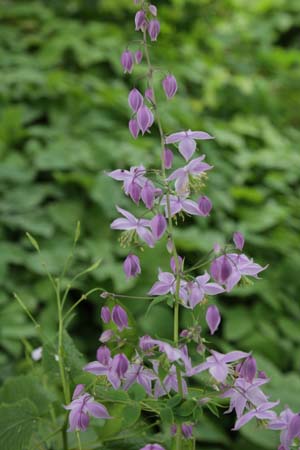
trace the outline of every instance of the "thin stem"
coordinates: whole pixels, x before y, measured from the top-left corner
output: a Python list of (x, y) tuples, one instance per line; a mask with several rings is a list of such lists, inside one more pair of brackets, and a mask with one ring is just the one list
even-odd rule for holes
[(27, 307), (21, 299), (16, 293), (13, 293), (14, 297), (18, 302), (21, 307), (26, 313), (32, 322), (34, 323), (35, 327), (39, 328), (40, 326), (31, 313)]
[(82, 450), (82, 447), (81, 442), (80, 435), (79, 431), (76, 431), (76, 435), (78, 444), (78, 450)]
[(93, 289), (82, 295), (70, 308), (64, 316), (63, 319), (64, 322), (66, 319), (72, 312), (80, 303), (88, 298), (88, 296), (97, 291), (102, 291), (102, 289), (100, 288), (93, 288)]

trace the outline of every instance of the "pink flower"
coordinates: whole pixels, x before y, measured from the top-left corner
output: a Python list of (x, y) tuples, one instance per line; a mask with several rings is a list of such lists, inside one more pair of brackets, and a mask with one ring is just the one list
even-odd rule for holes
[(137, 219), (134, 215), (127, 211), (117, 206), (117, 210), (125, 217), (123, 218), (119, 218), (114, 220), (111, 225), (111, 228), (115, 230), (135, 230), (140, 239), (146, 243), (150, 247), (154, 247), (155, 240), (153, 235), (149, 228), (151, 228), (151, 224), (149, 220), (145, 219)]
[(206, 156), (204, 155), (191, 161), (185, 166), (176, 170), (168, 177), (168, 181), (175, 180), (175, 189), (178, 194), (184, 194), (189, 192), (189, 177), (194, 176), (199, 176), (204, 172), (213, 168), (209, 164), (202, 162)]
[[(174, 196), (176, 195), (171, 195), (169, 196), (170, 206), (170, 210), (171, 216), (173, 216), (182, 211), (188, 214), (201, 216), (203, 215), (201, 211), (199, 209), (198, 205), (195, 201), (188, 199), (186, 195)], [(168, 209), (166, 196), (162, 197), (161, 205), (166, 207), (165, 208), (165, 212), (167, 218), (169, 214), (169, 213)]]
[(196, 277), (194, 281), (189, 282), (186, 286), (188, 293), (187, 301), (185, 306), (190, 306), (192, 309), (203, 300), (205, 295), (216, 295), (224, 292), (224, 288), (216, 283), (209, 283), (210, 276), (206, 271), (205, 274), (201, 276)]
[(213, 137), (207, 133), (202, 131), (193, 131), (189, 130), (187, 131), (178, 132), (172, 134), (165, 139), (166, 144), (176, 143), (179, 142), (179, 150), (183, 157), (188, 161), (194, 153), (196, 149), (196, 144), (195, 139), (204, 140), (213, 139)]

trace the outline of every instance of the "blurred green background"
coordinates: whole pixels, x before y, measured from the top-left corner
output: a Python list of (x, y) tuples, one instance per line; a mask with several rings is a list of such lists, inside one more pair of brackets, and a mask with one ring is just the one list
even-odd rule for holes
[[(122, 194), (120, 184), (105, 176), (104, 171), (142, 163), (148, 167), (158, 166), (159, 142), (155, 132), (134, 142), (126, 128), (130, 113), (126, 95), (133, 84), (141, 89), (145, 87), (138, 77), (143, 71), (142, 67), (131, 77), (123, 75), (119, 60), (121, 53), (131, 39), (135, 39), (133, 16), (135, 10), (132, 0), (48, 0), (42, 1), (2, 0), (0, 7), (0, 281), (0, 300), (1, 380), (22, 371), (25, 339), (35, 346), (40, 345), (35, 330), (12, 297), (12, 292), (16, 290), (50, 335), (55, 332), (56, 304), (39, 260), (25, 236), (27, 230), (38, 240), (51, 273), (55, 275), (61, 271), (64, 259), (70, 250), (76, 222), (81, 221), (82, 234), (72, 275), (102, 256), (102, 265), (73, 289), (69, 301), (76, 301), (82, 293), (98, 285), (117, 293), (145, 294), (157, 276), (156, 260), (164, 270), (169, 268), (164, 242), (142, 255), (143, 273), (139, 279), (127, 282), (122, 272), (122, 260), (127, 251), (119, 248), (118, 233), (110, 231), (109, 224), (117, 216), (114, 204), (131, 209), (131, 203)], [(287, 402), (296, 412), (300, 406), (300, 355), (300, 307), (299, 303), (300, 271), (300, 131), (300, 1), (296, 0), (170, 0), (157, 3), (162, 27), (158, 43), (151, 47), (152, 57), (158, 66), (173, 73), (177, 78), (180, 90), (172, 102), (165, 102), (161, 105), (164, 127), (167, 133), (188, 128), (207, 131), (216, 137), (215, 141), (201, 144), (201, 150), (215, 167), (210, 174), (205, 193), (213, 200), (214, 208), (209, 219), (187, 219), (176, 233), (180, 253), (193, 263), (216, 243), (230, 240), (233, 231), (240, 230), (247, 236), (246, 253), (262, 265), (269, 264), (261, 280), (217, 299), (223, 314), (223, 326), (214, 342), (222, 352), (234, 348), (253, 351), (263, 369), (273, 378), (268, 390), (274, 400), (281, 398), (283, 407)], [(225, 431), (232, 426), (232, 419), (219, 420), (210, 416), (203, 426), (202, 449), (275, 449), (278, 437), (271, 432), (252, 432), (255, 424), (234, 435)], [(83, 353), (90, 357), (94, 354), (100, 332), (100, 296), (96, 296), (82, 304), (69, 329)], [(126, 302), (136, 318), (140, 332), (169, 338), (172, 330), (172, 311), (167, 307), (156, 305), (145, 321), (145, 302)], [(159, 87), (163, 73), (158, 73), (157, 82)]]

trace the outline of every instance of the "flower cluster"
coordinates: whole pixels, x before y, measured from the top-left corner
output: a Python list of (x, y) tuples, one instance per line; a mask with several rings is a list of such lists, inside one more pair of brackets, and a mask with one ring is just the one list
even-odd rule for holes
[[(123, 231), (120, 238), (121, 246), (131, 248), (122, 266), (127, 278), (136, 277), (143, 271), (137, 253), (144, 245), (153, 248), (159, 240), (165, 239), (166, 249), (171, 255), (169, 271), (158, 268), (158, 279), (148, 291), (148, 297), (163, 297), (174, 310), (174, 340), (169, 342), (149, 336), (141, 336), (133, 354), (119, 351), (126, 345), (125, 335), (129, 327), (127, 314), (124, 308), (116, 302), (117, 295), (112, 295), (113, 307), (106, 305), (102, 307), (101, 318), (106, 327), (99, 339), (101, 344), (97, 351), (96, 360), (86, 365), (83, 370), (102, 378), (108, 388), (128, 390), (136, 383), (143, 387), (148, 397), (154, 399), (167, 399), (177, 393), (183, 402), (188, 395), (192, 377), (200, 377), (205, 371), (209, 394), (198, 398), (188, 420), (184, 422), (176, 415), (170, 429), (170, 438), (194, 439), (193, 432), (199, 419), (194, 410), (213, 403), (218, 398), (229, 399), (230, 405), (226, 413), (235, 412), (236, 416), (234, 430), (238, 430), (254, 418), (267, 428), (281, 430), (280, 450), (289, 450), (296, 439), (300, 438), (300, 416), (287, 408), (278, 416), (274, 409), (280, 401), (271, 402), (262, 389), (269, 380), (264, 372), (258, 371), (254, 357), (246, 352), (234, 350), (225, 354), (208, 347), (199, 318), (202, 312), (211, 335), (216, 333), (221, 323), (221, 316), (215, 297), (231, 291), (236, 285), (248, 281), (249, 277), (258, 278), (258, 274), (266, 269), (247, 256), (243, 251), (245, 242), (241, 232), (234, 232), (233, 242), (221, 248), (217, 243), (210, 253), (197, 263), (189, 267), (178, 253), (175, 242), (173, 228), (178, 216), (197, 216), (205, 221), (212, 210), (212, 202), (205, 194), (205, 182), (213, 166), (206, 162), (204, 153), (194, 157), (198, 144), (214, 138), (207, 132), (187, 130), (165, 133), (159, 116), (153, 80), (156, 74), (161, 75), (151, 64), (147, 38), (155, 43), (160, 32), (157, 7), (144, 1), (134, 0), (139, 9), (135, 16), (135, 30), (143, 35), (135, 52), (128, 47), (122, 52), (121, 63), (125, 73), (132, 73), (135, 64), (146, 63), (144, 78), (140, 78), (140, 86), (129, 91), (128, 102), (131, 113), (128, 129), (135, 140), (141, 134), (150, 133), (152, 126), (157, 123), (161, 139), (161, 169), (147, 168), (142, 164), (128, 168), (119, 168), (108, 173), (111, 178), (122, 182), (125, 195), (133, 201), (136, 215), (120, 207), (116, 207), (120, 216), (112, 222), (111, 229)], [(66, 407), (71, 410), (70, 419), (70, 430), (86, 430), (90, 416), (109, 418), (108, 411), (88, 394), (82, 394), (83, 387), (77, 387), (71, 404)], [(174, 74), (167, 74), (160, 82), (167, 99), (173, 99), (179, 88)], [(185, 308), (191, 319), (190, 327), (179, 332), (179, 308)], [(183, 158), (181, 165), (173, 170), (173, 155), (177, 148), (178, 159)], [(165, 450), (158, 444), (147, 444), (142, 450)], [(103, 293), (102, 298), (110, 298), (109, 293)]]

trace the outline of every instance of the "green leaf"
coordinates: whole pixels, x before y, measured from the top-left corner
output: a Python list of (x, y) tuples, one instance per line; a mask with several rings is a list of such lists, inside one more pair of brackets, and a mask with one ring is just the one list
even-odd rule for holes
[(174, 416), (171, 408), (170, 407), (166, 407), (160, 411), (160, 416), (162, 423), (166, 426), (170, 425), (174, 423)]
[(166, 297), (164, 296), (161, 296), (157, 297), (153, 300), (152, 300), (147, 309), (145, 314), (145, 318), (147, 318), (149, 314), (153, 307), (154, 306), (160, 303), (165, 301), (166, 299)]
[(0, 448), (3, 450), (25, 450), (30, 441), (32, 435), (35, 428), (38, 417), (38, 411), (35, 405), (28, 398), (9, 405), (0, 405)]
[(33, 247), (39, 252), (40, 250), (39, 244), (38, 243), (34, 237), (28, 232), (26, 232), (26, 235)]
[(182, 416), (183, 417), (187, 417), (191, 415), (196, 407), (196, 403), (192, 400), (186, 400), (188, 401), (184, 401), (175, 411), (176, 415)]

